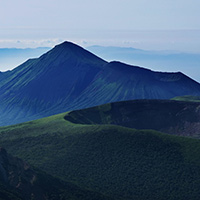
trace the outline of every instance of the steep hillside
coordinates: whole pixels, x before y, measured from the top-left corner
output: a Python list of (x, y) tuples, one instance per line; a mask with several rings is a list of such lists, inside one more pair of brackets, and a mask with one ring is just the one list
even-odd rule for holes
[(16, 123), (21, 121), (25, 121), (46, 116), (66, 110), (65, 106), (70, 104), (90, 83), (95, 75), (100, 71), (106, 62), (83, 49), (71, 43), (66, 42), (56, 47), (39, 58), (29, 60), (20, 66), (9, 72), (9, 74), (0, 85), (0, 98), (1, 124), (7, 124)]
[(177, 96), (183, 96), (180, 94), (187, 94), (192, 93), (196, 96), (199, 92), (199, 84), (183, 74), (179, 72), (177, 73), (168, 73), (156, 72), (140, 67), (127, 65), (119, 62), (111, 62), (106, 65), (104, 70), (99, 74), (95, 77), (94, 81), (88, 86), (80, 98), (78, 98), (77, 104), (83, 107), (89, 103), (88, 100), (92, 101), (94, 104), (89, 106), (104, 104), (109, 102), (113, 102), (125, 100), (142, 99), (169, 99), (173, 97), (177, 94)]
[(138, 129), (151, 129), (159, 131), (170, 134), (186, 136), (200, 138), (200, 103), (196, 102), (177, 101), (167, 100), (133, 100), (135, 101), (117, 102), (108, 104), (90, 108), (86, 109), (69, 112), (64, 118), (74, 123), (83, 124), (112, 124)]
[(8, 151), (14, 155), (24, 159), (34, 166), (60, 178), (65, 181), (71, 181), (81, 188), (90, 190), (94, 192), (102, 193), (107, 196), (117, 200), (153, 200), (157, 199), (170, 200), (180, 200), (191, 199), (198, 200), (200, 195), (199, 185), (200, 181), (200, 140), (168, 135), (153, 131), (142, 130), (136, 130), (113, 125), (96, 125), (74, 124), (64, 119), (66, 113), (26, 123), (0, 128), (0, 145), (8, 149)]
[(191, 95), (200, 95), (200, 84), (181, 73), (166, 73), (156, 72), (146, 69), (117, 62), (107, 62), (78, 46), (69, 42), (64, 42), (37, 59), (31, 59), (18, 67), (11, 71), (0, 74), (0, 125), (5, 125), (18, 123), (56, 114), (71, 110), (81, 109), (106, 103), (125, 100), (140, 99), (168, 99), (176, 96)]
[(34, 169), (29, 165), (25, 162), (20, 159), (7, 154), (6, 150), (0, 147), (0, 199), (3, 200), (63, 200), (67, 199), (76, 200), (83, 200), (83, 199), (87, 200), (92, 199), (100, 200), (105, 200), (109, 199), (101, 195), (94, 192), (89, 191), (81, 189), (74, 185), (70, 183), (63, 182), (55, 178), (54, 178), (47, 174), (40, 171)]

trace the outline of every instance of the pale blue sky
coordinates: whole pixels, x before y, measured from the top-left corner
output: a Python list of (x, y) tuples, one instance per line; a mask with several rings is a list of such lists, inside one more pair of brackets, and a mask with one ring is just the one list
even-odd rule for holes
[(200, 4), (199, 0), (123, 0), (47, 0), (0, 0), (0, 48), (5, 47), (27, 47), (52, 46), (65, 40), (70, 40), (84, 46), (96, 44), (100, 45), (129, 46), (139, 48), (157, 50), (176, 50), (200, 52), (200, 41), (199, 37), (200, 29), (200, 11), (199, 13)]

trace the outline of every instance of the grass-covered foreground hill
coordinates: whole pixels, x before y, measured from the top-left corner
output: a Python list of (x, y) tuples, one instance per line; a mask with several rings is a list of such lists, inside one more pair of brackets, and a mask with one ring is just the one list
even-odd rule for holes
[(25, 160), (35, 167), (64, 181), (70, 182), (83, 190), (91, 191), (95, 193), (100, 193), (108, 197), (118, 200), (153, 200), (157, 199), (168, 200), (172, 200), (199, 199), (200, 193), (199, 187), (200, 183), (200, 140), (163, 134), (159, 132), (148, 130), (137, 130), (114, 125), (97, 125), (75, 124), (66, 120), (66, 113), (26, 123), (0, 128), (0, 145), (6, 148), (8, 152)]

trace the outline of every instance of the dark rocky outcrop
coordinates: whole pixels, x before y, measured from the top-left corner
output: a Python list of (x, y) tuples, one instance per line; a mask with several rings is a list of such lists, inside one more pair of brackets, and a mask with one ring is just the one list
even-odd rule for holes
[(135, 100), (133, 101), (118, 102), (109, 104), (86, 109), (74, 111), (71, 112), (65, 116), (66, 119), (74, 123), (87, 124), (112, 124), (138, 129), (151, 129), (159, 131), (170, 134), (186, 136), (200, 138), (200, 103), (198, 102), (172, 101), (174, 100)]

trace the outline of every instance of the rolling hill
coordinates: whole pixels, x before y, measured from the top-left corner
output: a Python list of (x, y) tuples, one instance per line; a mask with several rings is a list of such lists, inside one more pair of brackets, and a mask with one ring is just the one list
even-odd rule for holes
[[(180, 200), (191, 199), (198, 200), (200, 195), (199, 185), (200, 181), (200, 140), (196, 139), (165, 134), (151, 130), (138, 130), (117, 125), (99, 124), (73, 123), (67, 120), (67, 116), (77, 116), (75, 112), (70, 113), (65, 113), (29, 122), (0, 128), (0, 145), (7, 149), (8, 152), (27, 161), (33, 166), (63, 181), (72, 183), (83, 190), (103, 194), (109, 198), (120, 200), (153, 200), (157, 199), (170, 200)], [(119, 114), (112, 116), (110, 112), (110, 104), (98, 107), (93, 114), (94, 119), (101, 121), (99, 113), (105, 114), (113, 120)], [(93, 119), (87, 109), (81, 113), (88, 116), (82, 119)], [(122, 102), (118, 105), (112, 104), (112, 110), (117, 110), (117, 106), (122, 107)], [(125, 107), (130, 103), (125, 102)], [(80, 120), (80, 114), (77, 118)]]
[(196, 82), (180, 72), (174, 73), (155, 72), (141, 67), (127, 65), (116, 61), (111, 62), (107, 62), (82, 48), (70, 42), (64, 42), (40, 57), (36, 59), (31, 59), (11, 71), (0, 73), (0, 125), (5, 125), (14, 124), (40, 118), (67, 111), (80, 109), (107, 103), (125, 100), (140, 99), (169, 99), (176, 96), (191, 95), (200, 95), (200, 84)]

